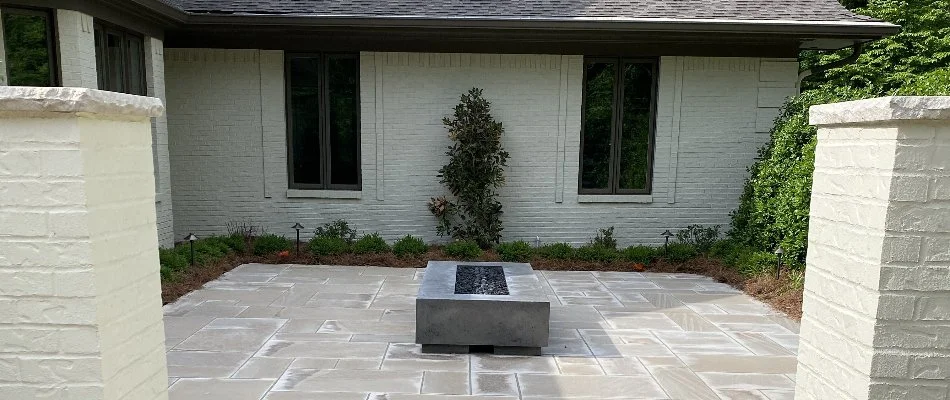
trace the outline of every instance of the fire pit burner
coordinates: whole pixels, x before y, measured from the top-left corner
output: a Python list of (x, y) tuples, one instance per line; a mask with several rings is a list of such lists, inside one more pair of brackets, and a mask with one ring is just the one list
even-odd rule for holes
[(459, 294), (503, 295), (509, 295), (509, 293), (502, 266), (487, 266), (465, 265), (457, 265), (456, 278), (454, 293)]

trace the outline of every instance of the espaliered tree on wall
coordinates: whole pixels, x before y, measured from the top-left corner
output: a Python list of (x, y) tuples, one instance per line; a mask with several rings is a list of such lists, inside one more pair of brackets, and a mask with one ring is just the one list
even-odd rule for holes
[[(778, 246), (782, 247), (789, 262), (804, 264), (807, 247), (808, 221), (814, 163), (816, 130), (808, 125), (808, 109), (812, 105), (892, 95), (950, 95), (950, 0), (842, 0), (843, 4), (858, 13), (901, 25), (903, 30), (895, 35), (866, 45), (863, 53), (854, 63), (810, 77), (805, 83), (802, 95), (789, 99), (771, 131), (771, 142), (760, 150), (759, 161), (750, 167), (751, 178), (747, 181), (738, 209), (734, 211), (730, 236), (739, 243), (757, 250), (771, 252)], [(834, 54), (802, 53), (802, 66), (806, 69), (834, 61), (850, 54), (850, 49)]]
[(452, 142), (446, 154), (450, 161), (439, 170), (440, 181), (450, 192), (453, 200), (443, 197), (432, 198), (429, 204), (430, 211), (439, 219), (438, 230), (439, 235), (449, 235), (457, 240), (472, 240), (484, 249), (500, 241), (502, 228), (501, 217), (503, 213), (496, 189), (505, 183), (504, 172), (509, 155), (502, 147), (501, 138), (504, 131), (502, 124), (492, 117), (490, 103), (484, 98), (482, 89), (474, 88), (461, 96), (461, 102), (455, 107), (453, 116), (444, 118), (443, 122), (448, 130)]

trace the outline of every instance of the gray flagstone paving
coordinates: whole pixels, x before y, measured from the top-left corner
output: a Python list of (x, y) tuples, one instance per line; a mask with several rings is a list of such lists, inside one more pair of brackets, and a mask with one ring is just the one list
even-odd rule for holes
[(620, 272), (537, 272), (551, 303), (551, 341), (541, 357), (496, 356), (487, 354), (425, 355), (414, 342), (415, 294), (425, 270), (395, 268), (249, 264), (240, 266), (164, 308), (170, 392), (170, 400), (210, 399), (233, 400), (532, 400), (629, 399), (792, 399), (799, 325), (725, 284), (706, 277), (686, 274)]

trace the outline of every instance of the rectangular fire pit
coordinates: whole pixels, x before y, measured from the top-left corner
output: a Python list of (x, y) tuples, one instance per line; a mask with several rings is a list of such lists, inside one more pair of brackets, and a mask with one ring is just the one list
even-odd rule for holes
[(429, 261), (416, 301), (416, 342), (422, 345), (422, 351), (429, 353), (466, 353), (479, 350), (502, 354), (539, 355), (542, 347), (547, 346), (549, 337), (550, 303), (543, 291), (540, 282), (529, 264), (517, 263)]

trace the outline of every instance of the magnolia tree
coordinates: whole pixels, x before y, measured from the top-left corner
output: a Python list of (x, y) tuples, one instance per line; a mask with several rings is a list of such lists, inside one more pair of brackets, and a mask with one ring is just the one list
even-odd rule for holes
[(443, 122), (447, 129), (452, 143), (446, 152), (449, 162), (439, 170), (440, 181), (451, 192), (451, 198), (443, 196), (430, 199), (429, 209), (439, 219), (438, 232), (440, 236), (448, 235), (458, 240), (473, 240), (485, 249), (500, 240), (502, 228), (502, 205), (498, 200), (497, 189), (505, 183), (504, 172), (509, 155), (502, 147), (501, 138), (504, 131), (502, 124), (492, 117), (490, 103), (483, 97), (481, 89), (474, 88), (461, 96), (461, 102), (455, 107), (453, 116), (444, 118)]

